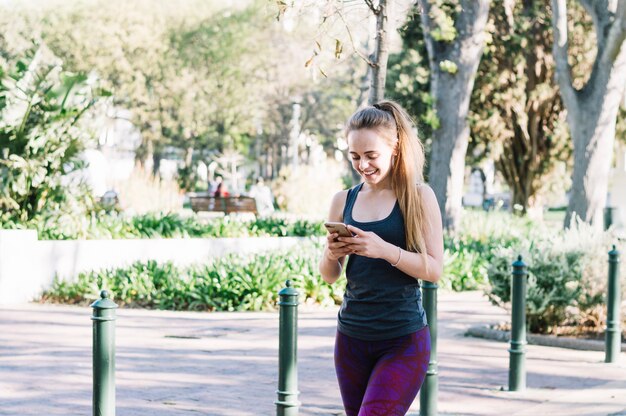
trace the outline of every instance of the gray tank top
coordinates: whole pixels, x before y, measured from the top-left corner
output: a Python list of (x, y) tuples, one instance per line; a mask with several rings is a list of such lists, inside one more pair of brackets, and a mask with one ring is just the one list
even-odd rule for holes
[[(382, 340), (394, 338), (416, 332), (427, 325), (426, 315), (422, 305), (421, 293), (418, 280), (393, 267), (385, 260), (365, 257), (353, 254), (349, 256), (346, 268), (347, 283), (342, 305), (338, 314), (338, 331), (346, 335), (363, 340)], [(355, 221), (352, 216), (353, 207), (363, 183), (349, 190), (343, 214), (344, 222), (366, 231), (372, 231), (384, 240), (406, 250), (405, 226), (403, 216), (397, 201), (389, 217), (381, 220), (368, 222)]]

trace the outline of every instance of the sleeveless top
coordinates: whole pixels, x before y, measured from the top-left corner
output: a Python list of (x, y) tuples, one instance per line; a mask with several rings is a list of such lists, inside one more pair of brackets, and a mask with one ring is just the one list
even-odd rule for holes
[[(383, 259), (366, 257), (353, 254), (349, 256), (346, 268), (347, 283), (342, 305), (338, 314), (338, 331), (351, 337), (363, 340), (382, 340), (394, 338), (413, 333), (427, 326), (426, 314), (422, 305), (421, 293), (418, 280), (399, 270)], [(360, 222), (353, 219), (352, 212), (357, 196), (364, 183), (349, 189), (343, 215), (344, 222), (365, 231), (372, 231), (384, 240), (406, 250), (405, 222), (397, 200), (390, 215), (382, 220), (367, 222)]]

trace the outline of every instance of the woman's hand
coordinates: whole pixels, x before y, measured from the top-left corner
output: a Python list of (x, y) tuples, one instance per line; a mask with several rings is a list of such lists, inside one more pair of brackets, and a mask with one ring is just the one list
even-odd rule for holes
[(327, 245), (326, 256), (331, 260), (336, 261), (352, 253), (351, 249), (348, 248), (348, 244), (344, 242), (338, 241), (338, 233), (332, 233), (327, 236)]
[(389, 248), (390, 244), (386, 242), (376, 234), (373, 232), (367, 232), (348, 224), (348, 228), (354, 235), (354, 237), (339, 237), (338, 241), (346, 244), (344, 249), (348, 250), (348, 254), (357, 254), (361, 256), (373, 258), (382, 258), (386, 259), (389, 252)]

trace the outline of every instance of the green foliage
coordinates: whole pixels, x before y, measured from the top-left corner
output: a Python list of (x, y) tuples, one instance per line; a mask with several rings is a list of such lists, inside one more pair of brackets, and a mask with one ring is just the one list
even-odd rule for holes
[[(554, 195), (560, 195), (568, 184), (569, 157), (571, 150), (562, 106), (554, 80), (554, 66), (551, 53), (552, 39), (548, 0), (539, 0), (523, 2), (509, 2), (495, 0), (491, 6), (484, 53), (477, 74), (471, 100), (469, 117), (471, 133), (466, 159), (469, 165), (479, 164), (486, 156), (496, 160), (498, 169), (513, 192), (514, 203), (527, 207), (531, 204), (541, 205)], [(428, 151), (431, 132), (440, 126), (440, 120), (434, 109), (430, 95), (428, 53), (425, 46), (419, 11), (414, 10), (399, 31), (403, 41), (401, 53), (390, 55), (386, 89), (387, 95), (401, 103), (417, 120)], [(435, 32), (436, 40), (444, 42), (450, 39), (443, 34), (459, 14), (459, 1), (432, 1), (434, 20), (438, 26)], [(582, 53), (587, 37), (581, 28), (571, 28), (570, 32), (576, 37), (572, 41), (577, 53)], [(575, 73), (580, 73), (591, 74), (591, 69), (575, 65)], [(440, 67), (443, 70), (454, 74), (455, 66), (447, 63)], [(511, 9), (509, 14), (504, 13), (505, 6)]]
[(553, 195), (561, 195), (568, 186), (569, 176), (567, 172), (571, 147), (566, 127), (564, 110), (555, 81), (553, 60), (551, 50), (553, 43), (549, 0), (537, 0), (522, 2), (509, 2), (502, 0), (495, 0), (490, 9), (484, 53), (478, 69), (470, 106), (470, 124), (472, 131), (469, 152), (480, 156), (488, 156), (496, 161), (496, 166), (512, 192), (512, 204), (521, 206), (524, 214), (528, 207), (534, 205), (540, 206)]
[(442, 71), (452, 74), (456, 73), (458, 69), (458, 66), (453, 62), (449, 60), (444, 60), (439, 63), (439, 66)]
[[(512, 246), (497, 249), (488, 271), (490, 288), (485, 291), (494, 304), (505, 306), (510, 302), (511, 264), (518, 254), (522, 254), (524, 262), (528, 265), (527, 314), (529, 330), (533, 332), (546, 333), (554, 331), (557, 326), (570, 324), (587, 325), (589, 320), (598, 323), (603, 318), (597, 313), (603, 303), (606, 290), (607, 268), (607, 253), (614, 238), (611, 234), (598, 231), (582, 223), (579, 223), (563, 233), (548, 233), (532, 240), (521, 241)], [(626, 273), (622, 270), (621, 280), (626, 283)]]
[(115, 301), (122, 306), (177, 310), (212, 311), (257, 311), (275, 309), (277, 294), (287, 279), (291, 280), (295, 288), (300, 290), (302, 302), (330, 305), (339, 302), (346, 282), (331, 286), (324, 282), (316, 269), (322, 249), (320, 245), (303, 245), (286, 252), (267, 253), (253, 256), (231, 255), (214, 260), (207, 264), (187, 267), (178, 267), (169, 262), (161, 264), (154, 261), (143, 263), (137, 262), (127, 268), (111, 269), (80, 274), (75, 282), (70, 283), (56, 278), (51, 289), (42, 294), (42, 301), (84, 304), (94, 300), (101, 289), (106, 289), (111, 292)]
[(431, 17), (434, 24), (434, 29), (431, 34), (434, 40), (440, 42), (453, 42), (458, 33), (455, 27), (455, 18), (458, 13), (458, 8), (461, 7), (458, 1), (450, 0), (434, 0), (436, 1), (431, 1), (432, 5)]
[(488, 270), (498, 251), (504, 248), (512, 247), (521, 241), (532, 237), (536, 225), (526, 219), (514, 217), (507, 213), (497, 212), (465, 211), (459, 231), (454, 234), (445, 234), (444, 239), (444, 271), (440, 287), (456, 291), (473, 290), (486, 287), (488, 283)]
[(389, 55), (388, 70), (386, 81), (386, 96), (399, 102), (415, 119), (419, 125), (422, 137), (427, 138), (432, 135), (432, 130), (439, 128), (439, 123), (430, 94), (430, 73), (427, 50), (425, 43), (419, 13), (415, 10), (407, 16), (407, 21), (399, 30), (403, 43), (401, 52)]
[(51, 55), (45, 46), (35, 46), (14, 61), (8, 63), (8, 72), (0, 71), (0, 162), (0, 211), (5, 219), (27, 222), (38, 216), (47, 216), (51, 213), (72, 215), (82, 212), (90, 203), (86, 189), (79, 183), (69, 188), (70, 174), (83, 166), (79, 154), (84, 148), (90, 137), (78, 122), (94, 104), (97, 93), (93, 88), (93, 80), (89, 80), (85, 74), (74, 74), (62, 71), (58, 59)]
[(225, 216), (206, 220), (195, 216), (185, 217), (172, 213), (149, 213), (128, 218), (114, 212), (107, 213), (102, 211), (83, 216), (60, 216), (55, 215), (39, 216), (30, 221), (24, 222), (17, 221), (9, 216), (0, 216), (0, 227), (7, 229), (34, 229), (38, 231), (39, 238), (53, 240), (79, 239), (123, 239), (146, 238), (202, 238), (274, 236), (283, 237), (311, 237), (326, 235), (322, 222), (298, 218), (290, 218), (278, 216), (250, 218), (231, 216)]
[[(261, 155), (269, 155), (263, 171), (277, 173), (284, 161), (280, 151), (290, 126), (294, 99), (302, 99), (302, 132), (313, 134), (320, 143), (334, 142), (341, 124), (354, 108), (353, 98), (356, 94), (352, 68), (338, 66), (329, 72), (329, 80), (316, 80), (317, 75), (304, 68), (304, 55), (309, 53), (311, 23), (304, 19), (289, 34), (267, 14), (267, 1), (261, 0), (231, 2), (136, 0), (130, 8), (124, 0), (76, 0), (70, 4), (58, 0), (41, 3), (17, 2), (8, 13), (0, 13), (0, 26), (6, 29), (7, 39), (11, 39), (9, 51), (21, 48), (12, 41), (21, 34), (43, 39), (70, 71), (96, 71), (107, 88), (113, 92), (115, 108), (132, 110), (132, 124), (140, 130), (143, 142), (136, 155), (138, 161), (185, 154), (180, 184), (184, 189), (195, 190), (194, 172), (198, 162), (210, 163), (215, 152), (233, 148), (261, 164)], [(276, 117), (277, 106), (284, 104), (290, 118)], [(252, 142), (257, 140), (263, 143), (255, 147)]]

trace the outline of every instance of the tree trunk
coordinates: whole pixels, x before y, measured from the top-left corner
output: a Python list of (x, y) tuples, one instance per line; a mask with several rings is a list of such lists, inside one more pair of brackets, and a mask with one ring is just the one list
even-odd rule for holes
[(184, 164), (185, 168), (191, 169), (193, 162), (193, 158), (194, 150), (193, 146), (189, 146), (185, 149)]
[[(418, 0), (422, 10), (421, 19), (429, 57), (429, 64), (431, 72), (431, 94), (434, 100), (434, 107), (441, 125), (434, 131), (429, 172), (429, 182), (438, 200), (442, 214), (443, 224), (446, 229), (455, 230), (459, 223), (462, 210), (462, 198), (464, 178), (465, 158), (469, 137), (469, 127), (467, 121), (469, 102), (474, 83), (474, 79), (483, 50), (484, 29), (487, 22), (490, 0), (461, 1), (461, 7), (455, 22), (456, 35), (452, 41), (438, 40), (433, 39), (433, 33), (437, 28), (433, 19), (434, 13), (443, 12), (428, 0)], [(457, 70), (441, 68), (441, 63), (447, 61), (455, 65)]]
[(440, 204), (444, 228), (452, 230), (456, 229), (461, 216), (465, 163), (465, 158), (469, 137), (469, 127), (466, 120), (469, 104), (469, 99), (473, 82), (462, 78), (460, 74), (452, 75), (443, 73), (432, 76), (438, 80), (432, 83), (439, 86), (435, 91), (431, 89), (438, 118), (442, 121), (440, 127), (433, 131), (433, 140), (432, 144), (429, 171), (429, 182)]
[(599, 94), (593, 99), (584, 100), (579, 107), (568, 113), (568, 123), (570, 127), (574, 144), (574, 167), (572, 177), (572, 186), (568, 208), (566, 215), (564, 226), (569, 227), (575, 214), (585, 222), (601, 227), (603, 223), (603, 208), (605, 207), (608, 188), (608, 179), (613, 157), (613, 147), (615, 135), (616, 116), (619, 105), (619, 97), (615, 97), (611, 100), (606, 95), (608, 91), (603, 94)]
[(152, 156), (153, 163), (152, 164), (152, 175), (155, 177), (160, 177), (160, 165), (162, 158), (162, 156), (160, 152), (154, 152)]
[(372, 105), (377, 103), (384, 99), (384, 95), (389, 51), (388, 47), (389, 19), (391, 3), (386, 0), (380, 0), (377, 8), (370, 7), (376, 18), (376, 26), (375, 49), (370, 63), (371, 71), (371, 84), (368, 99), (368, 104)]
[(581, 4), (592, 17), (596, 31), (598, 51), (589, 80), (581, 90), (574, 89), (572, 81), (571, 68), (568, 61), (567, 7), (565, 0), (552, 0), (553, 14), (554, 44), (553, 48), (557, 69), (557, 76), (563, 100), (568, 111), (567, 119), (574, 145), (574, 166), (570, 199), (563, 227), (570, 227), (573, 216), (598, 227), (602, 227), (602, 216), (607, 194), (609, 173), (612, 162), (613, 147), (617, 114), (626, 84), (626, 0), (613, 1), (601, 0), (595, 1), (581, 0)]

